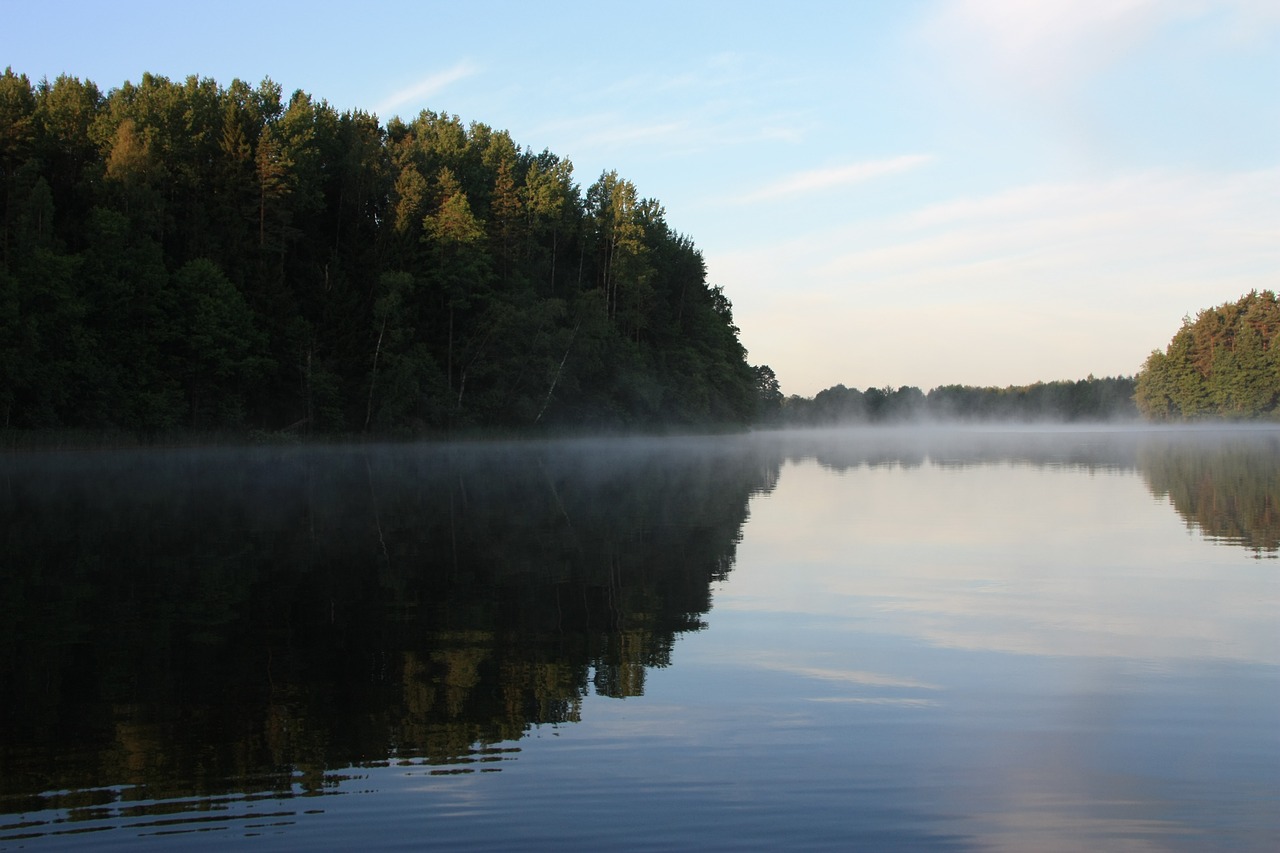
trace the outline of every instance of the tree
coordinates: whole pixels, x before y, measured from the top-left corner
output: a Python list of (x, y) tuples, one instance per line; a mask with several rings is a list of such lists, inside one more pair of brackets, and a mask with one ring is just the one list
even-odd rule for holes
[(376, 423), (386, 427), (391, 427), (423, 414), (424, 403), (438, 392), (438, 371), (425, 346), (416, 342), (412, 316), (416, 284), (412, 275), (402, 271), (383, 273), (379, 281), (379, 294), (374, 304), (373, 317), (376, 335), (369, 379), (368, 397), (363, 426), (367, 431)]
[(266, 342), (255, 328), (251, 311), (243, 298), (214, 262), (198, 258), (186, 264), (174, 276), (173, 285), (176, 314), (181, 335), (178, 344), (182, 379), (186, 392), (190, 426), (198, 428), (240, 424), (244, 418), (242, 387), (263, 375), (272, 365), (262, 356)]
[[(255, 163), (258, 188), (258, 245), (260, 249), (266, 249), (267, 224), (269, 203), (273, 208), (290, 193), (291, 187), (288, 178), (293, 164), (276, 132), (269, 126), (263, 129), (255, 154)], [(278, 246), (282, 251), (284, 243), (282, 233)]]
[(6, 68), (0, 79), (0, 194), (0, 202), (3, 206), (3, 219), (0, 223), (0, 253), (4, 262), (9, 263), (12, 238), (14, 195), (21, 183), (34, 183), (34, 175), (25, 179), (22, 172), (29, 171), (28, 162), (33, 157), (36, 136), (35, 99), (27, 76), (14, 74), (11, 68)]
[(1275, 341), (1280, 334), (1280, 303), (1272, 291), (1253, 292), (1234, 302), (1201, 311), (1194, 321), (1187, 317), (1164, 352), (1154, 351), (1137, 377), (1135, 400), (1143, 416), (1154, 419), (1190, 419), (1208, 417), (1248, 418), (1275, 417), (1280, 400), (1280, 370), (1276, 369)]
[(54, 197), (59, 199), (60, 220), (57, 227), (60, 235), (70, 246), (82, 247), (88, 212), (92, 206), (92, 198), (100, 167), (97, 147), (93, 139), (92, 129), (103, 107), (104, 99), (97, 86), (62, 74), (51, 84), (44, 80), (36, 87), (37, 105), (37, 118), (41, 133), (40, 150), (42, 173), (47, 179)]
[(634, 184), (619, 177), (616, 171), (609, 171), (602, 174), (599, 180), (588, 189), (586, 200), (588, 216), (592, 226), (596, 247), (599, 285), (604, 292), (607, 317), (613, 319), (617, 318), (620, 291), (641, 283), (644, 275), (643, 255), (645, 250), (642, 240), (643, 230), (638, 220), (639, 202)]
[(781, 413), (783, 397), (778, 380), (773, 370), (767, 365), (760, 365), (753, 368), (756, 376), (756, 390), (759, 403), (759, 416), (765, 420), (771, 420), (775, 418)]
[[(429, 214), (423, 220), (423, 240), (429, 244), (436, 261), (436, 274), (438, 285), (443, 295), (447, 314), (446, 376), (448, 390), (452, 393), (455, 387), (455, 321), (457, 313), (470, 307), (474, 299), (484, 293), (479, 286), (485, 279), (487, 263), (482, 244), (484, 233), (483, 224), (473, 215), (467, 196), (450, 169), (442, 168), (438, 177), (438, 189), (441, 200), (435, 213)], [(457, 396), (459, 406), (465, 390), (466, 368), (464, 364), (457, 381)]]
[(99, 361), (94, 365), (94, 393), (80, 400), (79, 414), (86, 422), (152, 431), (191, 423), (177, 347), (186, 345), (160, 243), (151, 235), (133, 227), (129, 217), (119, 211), (97, 206), (89, 214), (86, 232), (88, 242), (80, 274), (87, 300), (85, 326), (95, 342)]
[[(577, 189), (572, 182), (572, 162), (558, 158), (548, 152), (543, 152), (529, 166), (524, 185), (521, 189), (521, 199), (529, 220), (527, 231), (530, 240), (544, 238), (549, 231), (551, 243), (548, 254), (548, 270), (545, 277), (548, 291), (554, 295), (556, 291), (556, 266), (560, 248), (559, 240), (563, 227), (563, 221), (577, 195)], [(535, 280), (543, 280), (540, 275)]]
[(117, 128), (106, 162), (105, 178), (119, 186), (125, 214), (138, 213), (149, 199), (153, 174), (158, 168), (153, 162), (150, 144), (138, 130), (133, 119), (124, 119)]
[(514, 171), (514, 158), (501, 159), (494, 182), (490, 207), (490, 222), (493, 234), (494, 247), (493, 251), (498, 261), (500, 279), (505, 285), (512, 276), (515, 260), (514, 254), (523, 224), (523, 202), (515, 184)]

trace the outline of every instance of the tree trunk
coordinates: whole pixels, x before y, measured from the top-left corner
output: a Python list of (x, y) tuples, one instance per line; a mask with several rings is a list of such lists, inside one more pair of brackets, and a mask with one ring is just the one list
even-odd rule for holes
[(569, 342), (554, 375), (543, 404), (539, 412), (535, 418), (534, 423), (539, 422), (549, 404), (551, 398), (563, 368), (565, 364), (573, 342), (580, 325), (580, 321), (575, 326)]
[(381, 343), (384, 335), (388, 317), (384, 316), (375, 348), (370, 384), (370, 389), (368, 397), (366, 420), (364, 427), (367, 432), (370, 425), (371, 419), (374, 391), (376, 383), (376, 374)]

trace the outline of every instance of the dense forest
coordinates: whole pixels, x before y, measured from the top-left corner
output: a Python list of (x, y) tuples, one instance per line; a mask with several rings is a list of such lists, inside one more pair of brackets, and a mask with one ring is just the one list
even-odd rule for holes
[(148, 76), (103, 93), (94, 83), (65, 76), (35, 84), (7, 68), (0, 83), (0, 427), (147, 431), (249, 428), (331, 433), (416, 431), (481, 426), (743, 423), (757, 415), (759, 371), (748, 365), (725, 293), (707, 283), (704, 259), (689, 238), (668, 225), (662, 207), (613, 171), (603, 174), (582, 192), (568, 159), (518, 146), (506, 132), (427, 110), (408, 122), (337, 110), (300, 90), (285, 98), (279, 85)]
[(1133, 401), (1134, 379), (1127, 377), (1090, 378), (1084, 380), (1043, 382), (1027, 386), (983, 387), (952, 385), (937, 387), (926, 393), (915, 387), (852, 389), (839, 385), (823, 390), (812, 398), (763, 394), (769, 418), (781, 424), (799, 426), (824, 426), (855, 423), (890, 423), (910, 420), (1011, 421), (1039, 421), (1072, 422), (1134, 419), (1139, 415)]
[(1144, 416), (1154, 420), (1184, 420), (1210, 417), (1240, 419), (1274, 419), (1280, 416), (1280, 304), (1274, 291), (1253, 292), (1232, 303), (1200, 311), (1195, 320), (1187, 317), (1165, 350), (1152, 352), (1137, 377), (1135, 402)]

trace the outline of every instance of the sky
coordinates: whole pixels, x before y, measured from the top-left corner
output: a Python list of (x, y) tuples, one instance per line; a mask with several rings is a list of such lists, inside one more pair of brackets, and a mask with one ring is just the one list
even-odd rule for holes
[(1280, 290), (1280, 0), (859, 0), (583, 2), (217, 2), (5, 2), (0, 60), (34, 80), (66, 73), (110, 90), (147, 72), (181, 80), (193, 74), (219, 82), (272, 80), (335, 106), (410, 119), (424, 108), (509, 131), (517, 145), (571, 159), (582, 191), (610, 169), (665, 206), (668, 223), (703, 251), (711, 283), (725, 288), (750, 362), (772, 366), (786, 394), (813, 395), (826, 387), (997, 386), (1135, 374), (1151, 350), (1164, 349), (1184, 318), (1260, 289)]

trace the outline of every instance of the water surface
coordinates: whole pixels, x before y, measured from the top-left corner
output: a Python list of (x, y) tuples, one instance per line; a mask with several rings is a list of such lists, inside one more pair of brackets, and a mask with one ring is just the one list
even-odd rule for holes
[(919, 430), (438, 446), (15, 454), (0, 459), (0, 510), (7, 554), (0, 573), (0, 844), (3, 849), (347, 848), (604, 849), (1272, 850), (1280, 843), (1280, 433), (1273, 430)]

